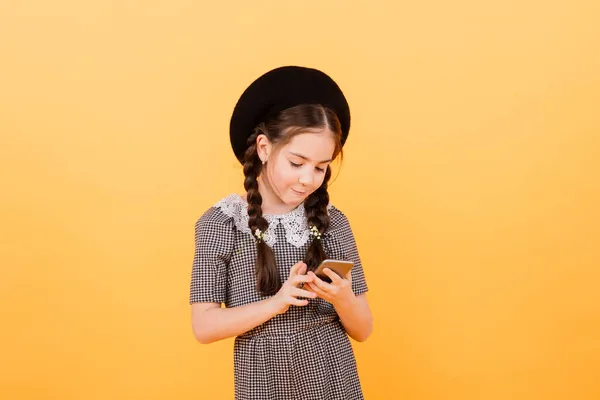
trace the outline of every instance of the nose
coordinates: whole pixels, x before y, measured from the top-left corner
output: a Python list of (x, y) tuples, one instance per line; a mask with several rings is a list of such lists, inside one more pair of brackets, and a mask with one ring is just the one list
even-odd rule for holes
[(308, 185), (312, 183), (313, 179), (313, 174), (308, 168), (306, 169), (300, 173), (299, 178), (299, 183), (303, 185)]

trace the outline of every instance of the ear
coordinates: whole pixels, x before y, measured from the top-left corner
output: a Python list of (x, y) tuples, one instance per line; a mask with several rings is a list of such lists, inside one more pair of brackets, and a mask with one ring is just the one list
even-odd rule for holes
[(272, 149), (272, 145), (266, 135), (262, 134), (257, 137), (256, 142), (256, 147), (258, 155), (263, 165), (268, 159)]

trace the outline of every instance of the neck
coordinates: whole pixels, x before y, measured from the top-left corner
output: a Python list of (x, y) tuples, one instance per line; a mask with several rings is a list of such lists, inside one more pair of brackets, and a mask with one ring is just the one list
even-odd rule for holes
[(261, 194), (262, 200), (262, 206), (263, 214), (274, 214), (274, 215), (287, 213), (295, 209), (299, 205), (291, 205), (283, 202), (280, 197), (275, 191), (272, 185), (268, 181), (264, 174), (261, 174), (258, 178), (259, 193)]

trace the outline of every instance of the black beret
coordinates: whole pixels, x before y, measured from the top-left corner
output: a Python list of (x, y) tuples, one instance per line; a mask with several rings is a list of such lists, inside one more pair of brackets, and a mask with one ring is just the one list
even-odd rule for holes
[(257, 78), (243, 93), (235, 106), (230, 123), (230, 139), (233, 150), (238, 160), (243, 164), (244, 156), (247, 146), (247, 140), (259, 124), (277, 116), (283, 110), (301, 104), (319, 104), (330, 109), (335, 112), (341, 124), (342, 133), (341, 144), (345, 144), (350, 128), (350, 113), (349, 106), (343, 93), (339, 87), (328, 75), (316, 69), (296, 66), (284, 66), (272, 70)]

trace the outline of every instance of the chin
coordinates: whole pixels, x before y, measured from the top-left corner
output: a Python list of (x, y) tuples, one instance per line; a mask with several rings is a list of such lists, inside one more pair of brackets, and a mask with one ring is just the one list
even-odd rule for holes
[(290, 206), (297, 206), (303, 203), (305, 199), (306, 198), (288, 198), (284, 200), (284, 203)]
[(309, 195), (311, 194), (307, 192), (301, 195), (297, 193), (292, 190), (289, 194), (285, 196), (283, 200), (286, 204), (296, 206), (304, 202)]

